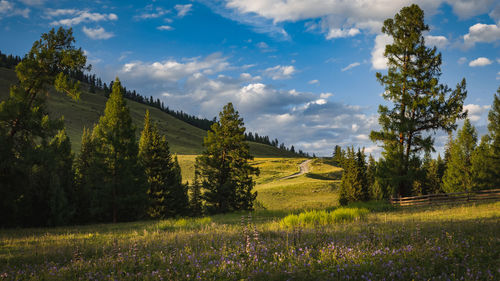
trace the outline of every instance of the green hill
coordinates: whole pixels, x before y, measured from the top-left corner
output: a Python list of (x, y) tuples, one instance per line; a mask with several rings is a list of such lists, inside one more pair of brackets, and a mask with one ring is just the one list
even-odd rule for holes
[[(84, 127), (88, 128), (92, 128), (104, 111), (106, 100), (102, 93), (93, 94), (88, 92), (88, 85), (82, 84), (82, 93), (79, 100), (75, 101), (63, 94), (52, 92), (49, 94), (48, 103), (49, 112), (55, 117), (64, 116), (67, 132), (72, 142), (72, 147), (73, 151), (78, 152), (80, 148), (81, 136)], [(206, 131), (193, 126), (153, 107), (129, 100), (127, 100), (134, 124), (137, 128), (137, 137), (142, 129), (144, 116), (146, 109), (149, 109), (152, 120), (158, 123), (159, 128), (167, 137), (172, 152), (180, 154), (199, 154), (203, 149), (202, 145), (204, 136), (206, 136)], [(249, 142), (251, 154), (255, 156), (266, 157), (294, 157), (292, 153), (283, 151), (275, 147), (259, 143)], [(0, 67), (0, 101), (8, 98), (10, 85), (16, 82), (17, 80), (14, 70)]]

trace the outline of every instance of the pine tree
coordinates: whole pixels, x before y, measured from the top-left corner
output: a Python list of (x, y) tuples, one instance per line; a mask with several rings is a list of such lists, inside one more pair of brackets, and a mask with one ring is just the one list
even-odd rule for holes
[(244, 135), (245, 129), (243, 120), (235, 110), (232, 103), (228, 103), (219, 115), (219, 121), (213, 124), (207, 134), (204, 140), (205, 151), (196, 159), (196, 168), (201, 178), (207, 210), (212, 213), (223, 213), (238, 210), (249, 210), (253, 209), (253, 203), (257, 194), (251, 191), (255, 185), (252, 175), (258, 175), (259, 170), (248, 163), (248, 161), (253, 159), (249, 152), (248, 144), (244, 140)]
[(500, 85), (497, 92), (494, 96), (494, 100), (490, 111), (488, 117), (489, 122), (488, 127), (489, 136), (491, 140), (491, 157), (490, 180), (491, 178), (490, 186), (493, 188), (500, 188)]
[(96, 202), (94, 204), (99, 215), (103, 220), (112, 222), (133, 220), (143, 217), (145, 213), (147, 198), (144, 183), (144, 174), (138, 162), (138, 147), (135, 135), (135, 128), (132, 123), (130, 113), (123, 96), (123, 91), (120, 81), (116, 78), (110, 95), (105, 108), (104, 115), (100, 117), (99, 122), (94, 128), (92, 135), (92, 139), (96, 142), (96, 155), (101, 158), (105, 166), (105, 174), (102, 180), (101, 188), (97, 192)]
[(366, 199), (377, 199), (379, 191), (375, 191), (374, 188), (375, 183), (376, 179), (377, 168), (377, 164), (373, 156), (370, 153), (369, 157), (368, 164), (366, 172), (366, 176), (368, 192), (368, 198)]
[(450, 158), (443, 179), (443, 190), (448, 193), (453, 192), (464, 192), (472, 189), (472, 155), (476, 146), (477, 140), (477, 131), (467, 118), (462, 128), (457, 132), (457, 138), (450, 143)]
[(361, 201), (367, 199), (366, 176), (366, 171), (363, 170), (365, 166), (363, 153), (359, 150), (356, 154), (353, 147), (347, 149), (346, 156), (344, 160), (344, 170), (342, 175), (341, 184), (339, 192), (339, 202), (341, 205), (345, 205), (350, 202)]
[(333, 156), (333, 160), (336, 166), (341, 167), (342, 167), (342, 163), (344, 159), (345, 155), (345, 153), (339, 145), (336, 145), (334, 149)]
[(432, 151), (434, 139), (425, 133), (441, 129), (448, 131), (456, 128), (455, 119), (465, 118), (466, 113), (462, 113), (463, 103), (466, 96), (464, 79), (454, 91), (439, 83), (441, 56), (437, 51), (435, 47), (431, 49), (425, 46), (424, 33), (430, 30), (424, 22), (424, 12), (416, 5), (402, 8), (394, 18), (385, 20), (381, 31), (393, 38), (394, 43), (387, 45), (384, 54), (388, 60), (388, 75), (377, 74), (377, 79), (385, 87), (384, 98), (394, 104), (392, 110), (383, 105), (379, 106), (379, 121), (382, 131), (372, 131), (370, 136), (373, 141), (380, 141), (384, 143), (384, 149), (388, 158), (385, 161), (394, 176), (393, 183), (397, 189), (397, 193), (402, 196), (410, 195), (416, 171), (419, 167), (416, 159), (421, 151)]
[[(64, 160), (71, 156), (63, 143), (59, 146), (51, 143), (55, 138), (61, 141), (63, 137), (58, 135), (64, 128), (63, 119), (55, 120), (50, 118), (46, 106), (46, 99), (52, 86), (59, 92), (63, 92), (76, 99), (79, 97), (79, 83), (72, 81), (66, 73), (70, 72), (85, 69), (86, 59), (81, 49), (76, 49), (73, 44), (74, 40), (71, 29), (67, 30), (59, 28), (57, 32), (53, 29), (49, 32), (42, 35), (40, 40), (35, 42), (30, 51), (16, 67), (16, 72), (19, 83), (10, 87), (10, 95), (8, 99), (0, 103), (0, 160), (0, 214), (0, 225), (30, 225), (59, 224), (65, 219), (61, 220), (53, 217), (54, 211), (47, 206), (47, 202), (61, 201), (61, 207), (68, 198), (60, 198), (62, 191), (71, 187), (61, 186), (67, 184), (66, 178), (61, 178), (51, 170), (52, 161), (48, 161), (45, 157), (59, 157)], [(53, 203), (52, 207), (58, 209), (57, 203)], [(53, 175), (53, 180), (48, 179), (47, 175)], [(61, 150), (54, 153), (54, 147)]]
[(494, 188), (495, 173), (489, 135), (486, 135), (481, 138), (481, 142), (475, 149), (472, 155), (471, 160), (472, 180), (473, 190), (481, 190)]
[(202, 215), (203, 213), (203, 205), (201, 189), (201, 182), (200, 184), (198, 173), (195, 172), (195, 176), (192, 185), (190, 185), (190, 198), (189, 202), (191, 215), (197, 217)]

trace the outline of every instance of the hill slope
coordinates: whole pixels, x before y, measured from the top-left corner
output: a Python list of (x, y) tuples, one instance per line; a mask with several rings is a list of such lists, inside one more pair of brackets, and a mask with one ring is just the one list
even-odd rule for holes
[[(81, 136), (84, 127), (88, 128), (92, 128), (93, 124), (97, 123), (104, 110), (106, 99), (101, 93), (93, 94), (88, 92), (86, 85), (82, 85), (82, 93), (79, 101), (75, 101), (68, 97), (59, 93), (53, 92), (49, 95), (48, 104), (49, 111), (55, 117), (64, 116), (67, 132), (72, 142), (72, 147), (73, 151), (78, 152), (80, 148)], [(133, 122), (137, 129), (137, 137), (142, 129), (145, 111), (149, 109), (152, 118), (158, 125), (162, 133), (166, 134), (172, 152), (180, 154), (199, 154), (203, 149), (202, 145), (203, 139), (206, 135), (206, 131), (193, 126), (155, 108), (129, 100), (127, 100), (127, 105), (129, 106)], [(250, 148), (252, 155), (264, 157), (294, 157), (292, 153), (282, 151), (275, 147), (258, 143), (249, 142)], [(0, 68), (0, 101), (8, 98), (10, 85), (14, 83), (17, 79), (14, 71), (10, 69)]]

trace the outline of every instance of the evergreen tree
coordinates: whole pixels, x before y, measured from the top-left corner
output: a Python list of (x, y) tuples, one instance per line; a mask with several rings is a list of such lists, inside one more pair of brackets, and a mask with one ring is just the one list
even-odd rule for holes
[(339, 202), (341, 205), (345, 205), (350, 202), (360, 201), (368, 199), (367, 198), (366, 175), (366, 171), (363, 170), (365, 166), (363, 153), (359, 150), (356, 154), (353, 147), (347, 149), (346, 156), (344, 160), (344, 170), (342, 175), (341, 184), (339, 192)]
[(382, 105), (379, 106), (381, 131), (372, 131), (370, 136), (373, 141), (380, 141), (384, 143), (385, 156), (385, 162), (390, 173), (395, 175), (392, 184), (396, 186), (398, 194), (402, 196), (410, 195), (418, 164), (418, 155), (420, 151), (433, 151), (433, 137), (425, 136), (427, 132), (442, 129), (449, 131), (456, 128), (455, 119), (465, 118), (466, 113), (462, 113), (463, 103), (466, 95), (464, 79), (453, 92), (447, 86), (439, 84), (441, 57), (435, 47), (431, 49), (425, 46), (424, 33), (430, 30), (424, 22), (424, 12), (416, 5), (402, 8), (394, 18), (385, 20), (382, 32), (392, 37), (394, 43), (387, 45), (384, 54), (388, 61), (388, 71), (387, 76), (377, 72), (377, 80), (385, 87), (383, 98), (395, 104), (392, 109)]
[(488, 125), (489, 136), (491, 139), (491, 157), (490, 180), (491, 178), (490, 186), (493, 188), (500, 188), (500, 85), (497, 92), (494, 96), (494, 100), (490, 111), (488, 115), (489, 124)]
[(473, 190), (481, 190), (495, 188), (494, 181), (496, 180), (495, 175), (491, 145), (489, 144), (490, 140), (489, 135), (486, 135), (481, 138), (481, 141), (474, 151), (471, 158), (472, 180)]
[(34, 43), (30, 51), (16, 67), (16, 72), (19, 83), (10, 87), (10, 97), (0, 103), (0, 163), (0, 225), (32, 225), (57, 224), (64, 223), (66, 218), (58, 217), (57, 210), (62, 210), (68, 199), (60, 196), (69, 196), (62, 191), (71, 189), (67, 180), (65, 167), (58, 173), (55, 169), (56, 165), (45, 157), (55, 157), (61, 161), (72, 157), (65, 143), (70, 141), (63, 136), (64, 123), (63, 119), (55, 120), (50, 118), (46, 106), (46, 98), (52, 86), (56, 91), (66, 93), (75, 99), (79, 97), (79, 83), (70, 79), (66, 73), (77, 70), (85, 69), (86, 59), (81, 49), (76, 49), (73, 44), (74, 40), (71, 29), (67, 30), (60, 28), (42, 35), (40, 40)]
[(251, 191), (256, 184), (251, 176), (259, 174), (258, 168), (253, 167), (247, 162), (253, 159), (249, 152), (248, 144), (244, 140), (244, 135), (245, 129), (243, 120), (235, 110), (232, 103), (228, 103), (219, 115), (219, 121), (213, 124), (210, 130), (204, 140), (205, 151), (196, 159), (196, 169), (199, 173), (205, 193), (204, 194), (207, 210), (212, 213), (223, 213), (238, 210), (249, 210), (253, 209), (253, 203), (257, 194)]
[(95, 210), (97, 214), (102, 220), (114, 222), (132, 220), (140, 218), (144, 215), (147, 201), (146, 192), (144, 184), (144, 174), (138, 162), (138, 147), (135, 135), (135, 128), (133, 125), (129, 110), (123, 97), (123, 92), (120, 81), (116, 78), (110, 95), (105, 108), (104, 115), (100, 117), (99, 122), (94, 128), (92, 135), (92, 139), (96, 142), (96, 155), (102, 159), (105, 167), (105, 174), (102, 179), (102, 183), (96, 194)]
[(373, 156), (370, 153), (369, 157), (368, 164), (366, 172), (366, 177), (368, 192), (368, 198), (366, 199), (377, 199), (379, 191), (375, 191), (374, 187), (376, 179), (377, 168), (377, 164)]
[(334, 149), (333, 156), (333, 160), (336, 166), (341, 167), (342, 167), (342, 163), (344, 159), (345, 155), (345, 153), (339, 145), (336, 145)]
[(477, 140), (477, 131), (467, 118), (462, 128), (458, 131), (457, 138), (450, 143), (450, 158), (443, 179), (443, 190), (448, 193), (455, 192), (462, 192), (472, 190), (472, 155), (476, 146)]
[(202, 215), (203, 213), (203, 205), (201, 189), (201, 182), (200, 184), (198, 173), (195, 172), (195, 176), (192, 185), (190, 185), (190, 194), (191, 194), (189, 203), (191, 215), (197, 217)]

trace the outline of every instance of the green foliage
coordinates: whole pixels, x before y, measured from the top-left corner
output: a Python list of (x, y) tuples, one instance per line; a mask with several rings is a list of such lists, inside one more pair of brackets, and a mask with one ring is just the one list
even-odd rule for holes
[(238, 210), (251, 210), (257, 194), (252, 192), (255, 183), (252, 177), (254, 175), (258, 175), (259, 170), (251, 166), (248, 161), (253, 159), (249, 152), (248, 144), (244, 143), (244, 135), (245, 129), (243, 120), (235, 110), (232, 104), (228, 103), (219, 115), (219, 121), (213, 124), (204, 141), (205, 151), (197, 159), (196, 168), (199, 172), (205, 192), (204, 197), (208, 211), (211, 213), (223, 213)]
[(339, 167), (342, 167), (342, 164), (345, 158), (345, 151), (338, 145), (336, 145), (334, 149), (332, 160), (333, 160), (335, 165)]
[(138, 219), (144, 216), (147, 202), (144, 180), (144, 174), (138, 162), (138, 147), (135, 136), (135, 128), (132, 124), (132, 120), (127, 106), (123, 97), (123, 91), (118, 77), (113, 84), (113, 90), (106, 104), (104, 115), (100, 117), (99, 123), (94, 128), (92, 134), (92, 142), (95, 142), (97, 162), (104, 167), (99, 174), (101, 178), (101, 185), (95, 186), (93, 208), (94, 216), (104, 221), (122, 221)]
[(456, 128), (455, 120), (466, 117), (466, 113), (462, 113), (463, 103), (466, 96), (465, 79), (453, 90), (444, 85), (439, 84), (441, 54), (434, 48), (425, 47), (424, 33), (429, 31), (429, 27), (424, 23), (424, 12), (415, 4), (408, 7), (404, 7), (394, 18), (385, 20), (382, 28), (382, 32), (392, 37), (394, 41), (387, 46), (384, 54), (388, 61), (388, 72), (385, 76), (377, 72), (377, 79), (385, 88), (383, 98), (394, 104), (392, 109), (383, 105), (379, 106), (379, 121), (382, 131), (372, 131), (370, 137), (374, 141), (381, 141), (384, 145), (384, 164), (386, 172), (394, 175), (390, 183), (393, 188), (397, 188), (397, 193), (402, 196), (409, 196), (419, 167), (418, 154), (422, 151), (432, 151), (434, 140), (426, 132), (442, 129), (449, 131)]
[(76, 99), (79, 97), (79, 85), (68, 77), (67, 72), (85, 70), (86, 58), (81, 49), (75, 49), (72, 30), (59, 28), (56, 33), (54, 29), (42, 35), (40, 40), (36, 41), (27, 55), (16, 67), (18, 83), (10, 87), (10, 96), (0, 104), (0, 171), (0, 210), (1, 216), (0, 225), (56, 225), (67, 223), (71, 214), (73, 179), (72, 163), (71, 144), (64, 130), (63, 118), (50, 119), (46, 106), (46, 98), (51, 87)]
[(467, 118), (461, 130), (458, 131), (457, 138), (450, 143), (450, 158), (447, 164), (447, 168), (443, 180), (443, 191), (448, 193), (453, 192), (463, 192), (471, 190), (473, 188), (472, 181), (472, 157), (477, 141), (477, 131)]
[(184, 188), (181, 182), (180, 169), (176, 160), (172, 159), (168, 144), (165, 136), (161, 134), (155, 124), (151, 124), (149, 110), (145, 113), (144, 125), (139, 142), (139, 159), (141, 164), (144, 169), (148, 185), (149, 204), (148, 213), (151, 218), (165, 218), (174, 216), (184, 214), (187, 207), (186, 198), (187, 194), (183, 192)]
[(489, 135), (491, 139), (491, 168), (490, 173), (491, 185), (494, 189), (500, 187), (500, 85), (497, 92), (494, 96), (494, 100), (490, 111), (488, 115), (488, 121), (489, 119), (488, 127)]
[(203, 205), (201, 189), (201, 184), (198, 176), (196, 172), (195, 175), (193, 182), (190, 186), (189, 185), (190, 191), (189, 207), (192, 216), (201, 216), (203, 213)]
[(303, 212), (297, 215), (293, 214), (287, 216), (280, 221), (280, 227), (285, 228), (308, 227), (314, 227), (325, 226), (336, 223), (349, 222), (364, 219), (369, 212), (367, 209), (361, 208), (338, 208), (330, 212), (322, 210), (318, 211), (316, 210)]
[(343, 162), (343, 168), (342, 181), (339, 192), (339, 203), (345, 206), (348, 202), (363, 201), (369, 199), (369, 192), (367, 176), (367, 170), (364, 151), (358, 149), (357, 153), (354, 152), (354, 148), (352, 147), (347, 149), (347, 153)]

